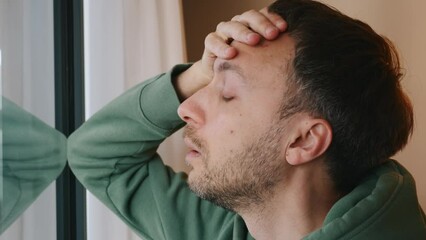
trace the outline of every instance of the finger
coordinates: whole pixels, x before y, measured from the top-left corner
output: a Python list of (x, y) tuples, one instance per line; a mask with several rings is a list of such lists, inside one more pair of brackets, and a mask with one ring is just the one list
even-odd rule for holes
[(201, 60), (201, 67), (206, 79), (212, 79), (213, 75), (213, 69), (214, 63), (217, 58), (230, 59), (237, 55), (237, 50), (225, 43), (225, 40), (213, 32), (206, 37), (205, 42), (205, 46), (203, 54)]
[(217, 57), (227, 59), (233, 58), (236, 54), (237, 52), (235, 48), (227, 44), (227, 40), (217, 34), (217, 33), (213, 32), (208, 35), (205, 39), (205, 50), (203, 56), (205, 55), (208, 57), (213, 58)]
[(233, 21), (239, 21), (240, 15), (236, 15), (230, 20)]
[(255, 45), (261, 40), (260, 35), (254, 32), (247, 27), (247, 26), (240, 22), (234, 21), (231, 21), (227, 22), (221, 22), (221, 23), (217, 25), (216, 31), (218, 35), (225, 39), (229, 39), (230, 38), (237, 41), (247, 44), (251, 45)]
[(265, 38), (269, 40), (273, 40), (274, 39), (279, 35), (280, 31), (280, 29), (274, 25), (274, 23), (270, 21), (268, 17), (267, 17), (262, 13), (258, 11), (254, 10), (250, 10), (246, 12), (245, 12), (238, 17), (238, 21), (242, 23), (250, 28), (255, 32), (258, 33)]
[(268, 18), (270, 22), (271, 22), (282, 32), (284, 32), (287, 28), (288, 26), (286, 21), (279, 15), (275, 13), (269, 12), (268, 8), (266, 7), (260, 10), (260, 12), (267, 18)]

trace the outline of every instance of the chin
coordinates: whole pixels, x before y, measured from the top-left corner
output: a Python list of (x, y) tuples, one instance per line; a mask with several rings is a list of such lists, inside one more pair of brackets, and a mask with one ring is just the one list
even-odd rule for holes
[(187, 183), (191, 191), (195, 193), (198, 196), (202, 198), (203, 198), (203, 188), (202, 183), (203, 179), (201, 178), (201, 174), (193, 169), (188, 173)]
[(187, 182), (191, 189), (192, 189), (193, 186), (196, 185), (196, 179), (197, 179), (196, 175), (197, 175), (196, 171), (192, 168), (189, 172), (188, 174), (187, 181)]

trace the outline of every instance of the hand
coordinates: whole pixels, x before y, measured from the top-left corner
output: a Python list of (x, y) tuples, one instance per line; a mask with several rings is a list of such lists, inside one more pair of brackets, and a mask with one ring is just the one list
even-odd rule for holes
[(204, 70), (203, 72), (211, 79), (213, 76), (213, 64), (216, 58), (231, 59), (237, 55), (237, 49), (229, 45), (233, 41), (238, 41), (253, 46), (259, 43), (262, 37), (268, 40), (272, 40), (278, 37), (279, 33), (286, 30), (287, 24), (279, 15), (268, 13), (266, 8), (259, 11), (251, 10), (239, 15), (233, 17), (231, 21), (226, 22), (222, 22), (218, 24), (215, 32), (209, 34), (205, 40), (205, 48), (202, 59), (201, 59)]
[(179, 75), (175, 84), (179, 97), (184, 100), (209, 83), (213, 78), (213, 65), (216, 58), (231, 59), (238, 55), (238, 50), (229, 44), (233, 41), (238, 41), (253, 46), (259, 43), (262, 37), (268, 40), (273, 40), (278, 37), (280, 33), (285, 31), (287, 27), (287, 23), (278, 15), (268, 12), (265, 8), (259, 11), (251, 10), (243, 13), (234, 17), (229, 22), (222, 22), (217, 25), (216, 31), (209, 34), (205, 39), (205, 49), (201, 60), (197, 62), (186, 71)]

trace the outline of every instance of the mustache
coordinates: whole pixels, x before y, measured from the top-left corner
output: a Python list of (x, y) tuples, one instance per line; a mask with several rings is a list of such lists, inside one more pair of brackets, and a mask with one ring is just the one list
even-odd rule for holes
[(204, 152), (205, 152), (206, 149), (204, 141), (199, 137), (196, 135), (196, 131), (193, 127), (187, 126), (184, 129), (183, 133), (183, 137), (186, 138), (190, 139), (191, 142), (199, 149)]

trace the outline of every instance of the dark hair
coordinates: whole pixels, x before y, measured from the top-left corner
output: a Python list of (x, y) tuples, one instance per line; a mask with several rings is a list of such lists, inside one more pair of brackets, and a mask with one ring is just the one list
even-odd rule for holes
[(288, 22), (288, 34), (296, 41), (295, 57), (291, 65), (292, 75), (288, 80), (289, 90), (282, 109), (282, 117), (303, 111), (327, 120), (331, 125), (333, 132), (333, 139), (325, 155), (328, 171), (338, 191), (346, 193), (359, 183), (368, 171), (386, 161), (405, 146), (413, 130), (413, 110), (409, 98), (401, 89), (400, 80), (402, 76), (398, 55), (393, 45), (388, 39), (377, 34), (367, 24), (344, 15), (338, 11), (319, 2), (307, 0), (278, 0), (269, 7), (269, 11), (279, 14)]

